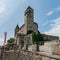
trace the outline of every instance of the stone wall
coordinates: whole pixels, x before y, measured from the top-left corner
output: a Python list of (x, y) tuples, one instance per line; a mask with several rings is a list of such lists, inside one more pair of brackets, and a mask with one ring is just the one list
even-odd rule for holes
[(42, 34), (45, 40), (51, 40), (49, 41), (54, 40), (59, 40), (59, 37), (58, 36), (54, 36), (50, 35)]
[(53, 54), (60, 55), (60, 44), (58, 44), (56, 45), (55, 46)]
[(3, 57), (2, 60), (50, 60), (52, 59), (56, 60), (60, 60), (60, 56), (58, 56), (47, 54), (43, 53), (35, 52), (24, 50), (20, 50), (14, 51), (15, 50), (11, 51), (5, 51), (7, 52), (3, 53)]
[(10, 51), (11, 52), (6, 52), (2, 54), (2, 58), (0, 59), (5, 60), (15, 60), (14, 52)]

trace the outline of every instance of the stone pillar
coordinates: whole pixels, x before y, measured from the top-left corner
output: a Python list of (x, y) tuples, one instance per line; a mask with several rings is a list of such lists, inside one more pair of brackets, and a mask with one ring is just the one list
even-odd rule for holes
[(28, 50), (28, 45), (24, 45), (24, 49), (27, 50)]
[(37, 51), (37, 47), (36, 49), (37, 45), (35, 44), (33, 44), (32, 47), (32, 51)]

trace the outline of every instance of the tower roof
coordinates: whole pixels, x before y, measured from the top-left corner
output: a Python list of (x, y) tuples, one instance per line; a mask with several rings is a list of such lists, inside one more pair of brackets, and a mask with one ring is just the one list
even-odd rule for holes
[(33, 10), (29, 5), (25, 11), (26, 14), (28, 11), (33, 11)]
[(17, 24), (15, 29), (19, 29), (19, 28), (18, 24)]
[(33, 10), (29, 5), (26, 10), (31, 9)]

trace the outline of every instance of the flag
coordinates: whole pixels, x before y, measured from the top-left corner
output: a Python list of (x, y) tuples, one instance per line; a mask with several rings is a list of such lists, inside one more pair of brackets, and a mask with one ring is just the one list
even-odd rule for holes
[(7, 32), (4, 32), (4, 44), (5, 46), (7, 36)]

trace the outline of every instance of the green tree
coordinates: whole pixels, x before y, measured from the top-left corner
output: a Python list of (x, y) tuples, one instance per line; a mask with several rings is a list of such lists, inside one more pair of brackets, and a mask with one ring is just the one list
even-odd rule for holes
[(33, 45), (36, 41), (37, 43), (37, 36), (35, 32), (33, 32), (32, 37)]
[(27, 33), (27, 34), (31, 34), (33, 31), (32, 30), (28, 30)]
[(6, 47), (9, 49), (11, 45), (12, 48), (15, 43), (15, 39), (13, 38), (11, 38), (7, 40), (7, 42)]
[(43, 45), (44, 44), (44, 40), (42, 34), (38, 33), (37, 35), (35, 32), (32, 34), (32, 38), (33, 44), (36, 44), (37, 46), (37, 51), (39, 51), (39, 45)]
[(38, 33), (37, 36), (37, 42), (38, 44), (43, 45), (44, 43), (44, 39), (42, 34)]
[(15, 41), (14, 38), (11, 38), (6, 42), (14, 44)]

